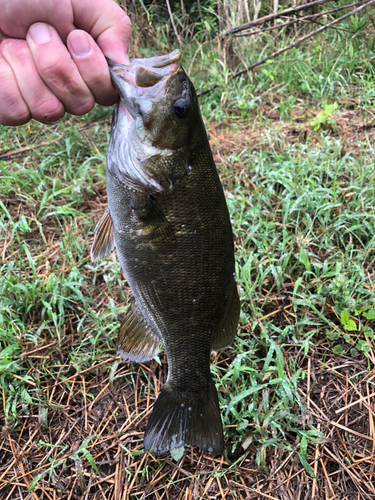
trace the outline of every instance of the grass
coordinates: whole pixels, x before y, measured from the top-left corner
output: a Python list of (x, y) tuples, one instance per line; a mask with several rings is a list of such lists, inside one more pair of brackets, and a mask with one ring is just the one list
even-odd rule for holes
[[(120, 363), (115, 354), (116, 334), (126, 308), (128, 288), (115, 255), (91, 264), (89, 250), (95, 224), (106, 208), (105, 153), (109, 136), (110, 110), (96, 108), (84, 118), (68, 118), (50, 128), (32, 122), (24, 127), (0, 129), (0, 384), (2, 389), (0, 490), (3, 500), (69, 498), (298, 498), (375, 498), (373, 467), (375, 443), (374, 413), (375, 243), (375, 166), (373, 146), (373, 55), (368, 38), (334, 31), (268, 64), (250, 79), (228, 80), (229, 72), (209, 38), (199, 50), (192, 66), (192, 77), (199, 88), (227, 79), (225, 87), (202, 98), (201, 105), (227, 198), (235, 237), (238, 281), (242, 304), (239, 333), (232, 347), (212, 355), (212, 372), (218, 389), (226, 443), (224, 456), (213, 458), (191, 448), (177, 464), (168, 457), (156, 458), (142, 450), (142, 435), (155, 398), (167, 376), (165, 355), (146, 364)], [(240, 39), (242, 56), (251, 62), (276, 45), (273, 38), (258, 41)], [(192, 61), (198, 46), (194, 40), (184, 49), (186, 61)], [(144, 55), (156, 49), (143, 47)]]

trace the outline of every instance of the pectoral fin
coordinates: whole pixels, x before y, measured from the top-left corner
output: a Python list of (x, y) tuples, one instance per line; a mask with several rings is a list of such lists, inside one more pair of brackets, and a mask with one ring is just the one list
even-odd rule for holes
[(141, 362), (150, 360), (157, 355), (161, 338), (150, 327), (142, 315), (139, 311), (135, 302), (134, 297), (131, 297), (131, 304), (124, 321), (121, 326), (118, 336), (117, 343), (117, 350), (118, 354), (123, 360)]
[(235, 281), (234, 284), (231, 299), (226, 310), (224, 317), (214, 337), (213, 342), (212, 349), (217, 350), (222, 348), (231, 344), (236, 334), (240, 310), (240, 303), (236, 285)]
[(91, 250), (91, 257), (92, 261), (99, 260), (105, 257), (115, 248), (114, 231), (112, 219), (109, 210), (107, 209), (95, 228), (94, 239)]
[(149, 197), (148, 197), (145, 205), (141, 208), (138, 207), (133, 209), (141, 221), (143, 234), (148, 236), (153, 247), (159, 250), (169, 244), (176, 244), (176, 237), (172, 226), (166, 217), (154, 201)]

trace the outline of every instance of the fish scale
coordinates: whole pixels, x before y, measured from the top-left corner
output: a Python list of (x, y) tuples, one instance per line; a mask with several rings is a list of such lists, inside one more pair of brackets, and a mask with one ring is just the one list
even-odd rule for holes
[[(162, 58), (135, 59), (130, 66), (110, 65), (112, 78), (121, 98), (114, 115), (107, 159), (107, 179), (108, 211), (105, 215), (105, 223), (98, 223), (91, 255), (94, 259), (115, 248), (133, 295), (131, 305), (120, 331), (118, 341), (119, 354), (125, 360), (144, 361), (157, 355), (159, 342), (163, 343), (168, 362), (168, 378), (155, 404), (145, 432), (144, 445), (156, 454), (167, 452), (187, 444), (217, 454), (223, 450), (223, 434), (217, 394), (210, 372), (210, 352), (231, 343), (236, 332), (239, 313), (239, 300), (235, 280), (234, 250), (232, 231), (224, 194), (212, 155), (193, 85), (179, 63), (179, 57), (175, 52)], [(133, 119), (137, 121), (138, 138), (133, 134), (127, 150), (138, 140), (135, 150), (119, 161), (118, 148), (124, 144)], [(138, 183), (132, 160), (142, 167)], [(135, 158), (148, 148), (155, 155)], [(155, 185), (163, 186), (161, 191), (152, 190)], [(113, 238), (109, 244), (108, 227)]]

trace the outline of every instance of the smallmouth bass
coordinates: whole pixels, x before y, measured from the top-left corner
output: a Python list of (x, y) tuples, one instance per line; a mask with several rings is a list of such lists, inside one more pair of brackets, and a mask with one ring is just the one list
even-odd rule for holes
[(156, 401), (144, 435), (144, 448), (159, 454), (187, 445), (196, 446), (211, 453), (220, 454), (223, 449), (223, 433), (217, 393), (210, 371), (210, 352), (231, 344), (236, 332), (240, 308), (235, 278), (234, 249), (232, 232), (226, 201), (210, 148), (194, 87), (180, 64), (180, 51), (175, 51), (168, 55), (144, 59), (133, 59), (130, 65), (109, 64), (112, 80), (120, 95), (120, 101), (115, 107), (107, 156), (107, 181), (108, 209), (97, 225), (91, 255), (93, 260), (103, 258), (115, 248), (124, 273), (132, 290), (129, 309), (118, 334), (118, 352), (123, 360), (141, 362), (150, 360), (158, 353), (159, 345), (163, 343), (168, 362), (168, 378)]

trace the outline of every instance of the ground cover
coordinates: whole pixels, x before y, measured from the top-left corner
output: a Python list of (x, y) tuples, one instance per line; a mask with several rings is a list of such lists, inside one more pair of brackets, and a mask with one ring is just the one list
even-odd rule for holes
[[(337, 34), (312, 41), (307, 49), (270, 64), (251, 79), (234, 81), (201, 99), (214, 154), (224, 187), (233, 224), (242, 311), (238, 336), (233, 346), (212, 355), (212, 370), (219, 393), (226, 443), (223, 457), (212, 457), (190, 448), (177, 464), (169, 457), (156, 457), (143, 451), (142, 436), (152, 404), (166, 378), (167, 366), (163, 353), (149, 364), (120, 363), (115, 353), (116, 333), (126, 310), (128, 287), (115, 255), (93, 265), (88, 255), (95, 225), (105, 208), (105, 152), (109, 137), (110, 111), (98, 108), (83, 118), (68, 118), (51, 128), (36, 124), (0, 130), (0, 382), (2, 390), (0, 450), (0, 494), (5, 500), (28, 499), (222, 498), (339, 499), (375, 498), (374, 465), (375, 435), (374, 423), (375, 233), (375, 182), (372, 54), (368, 42), (351, 35), (339, 41)], [(200, 88), (219, 71), (215, 57), (203, 80), (202, 71), (208, 59), (197, 57), (191, 69)]]

